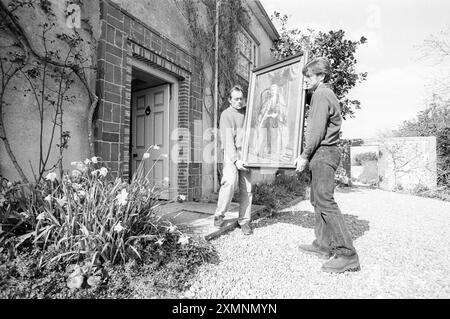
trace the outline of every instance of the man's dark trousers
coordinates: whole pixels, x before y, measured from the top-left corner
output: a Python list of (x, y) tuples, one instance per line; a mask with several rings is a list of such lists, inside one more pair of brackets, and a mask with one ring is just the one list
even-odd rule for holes
[(335, 173), (340, 161), (341, 152), (337, 146), (320, 146), (314, 154), (310, 162), (311, 180), (311, 189), (310, 200), (315, 210), (315, 234), (316, 238), (312, 244), (321, 250), (326, 251), (341, 257), (353, 257), (356, 253), (351, 236), (347, 228), (340, 210), (334, 199), (335, 177)]

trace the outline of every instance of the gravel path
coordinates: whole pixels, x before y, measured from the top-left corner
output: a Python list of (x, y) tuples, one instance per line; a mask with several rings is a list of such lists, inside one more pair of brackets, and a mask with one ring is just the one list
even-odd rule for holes
[(316, 257), (298, 253), (296, 247), (299, 243), (310, 243), (314, 238), (312, 206), (305, 200), (282, 212), (275, 218), (258, 220), (253, 223), (254, 231), (253, 236), (245, 236), (237, 229), (212, 241), (219, 253), (221, 261), (218, 265), (210, 264), (202, 265), (189, 290), (181, 297), (194, 298), (450, 298), (450, 203), (437, 200), (377, 190), (363, 189), (353, 189), (349, 191), (337, 191), (335, 197), (345, 216), (351, 232), (355, 239), (354, 243), (360, 257), (361, 271), (341, 274), (328, 274), (320, 271), (322, 261)]

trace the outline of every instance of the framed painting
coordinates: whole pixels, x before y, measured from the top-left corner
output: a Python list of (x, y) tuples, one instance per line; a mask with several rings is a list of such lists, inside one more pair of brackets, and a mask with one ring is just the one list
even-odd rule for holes
[(303, 141), (302, 141), (304, 121), (305, 96), (302, 69), (305, 63), (304, 55), (296, 55), (281, 61), (254, 69), (251, 76), (247, 101), (248, 101), (245, 120), (245, 131), (243, 145), (242, 160), (248, 163), (247, 167), (274, 168), (295, 168), (295, 160), (301, 153)]

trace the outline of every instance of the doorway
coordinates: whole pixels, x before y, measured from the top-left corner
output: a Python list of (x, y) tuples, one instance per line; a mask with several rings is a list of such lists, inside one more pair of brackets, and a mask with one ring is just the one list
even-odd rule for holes
[[(163, 78), (157, 71), (137, 60), (132, 69), (131, 96), (131, 114), (130, 165), (131, 169), (130, 174), (131, 178), (141, 164), (146, 178), (153, 183), (164, 186), (159, 199), (169, 199), (177, 195), (176, 168), (171, 161), (170, 153), (171, 147), (170, 134), (174, 124), (171, 118), (175, 113), (174, 109), (176, 105), (172, 96), (174, 83), (169, 81), (167, 77)], [(145, 159), (143, 153), (148, 153)]]

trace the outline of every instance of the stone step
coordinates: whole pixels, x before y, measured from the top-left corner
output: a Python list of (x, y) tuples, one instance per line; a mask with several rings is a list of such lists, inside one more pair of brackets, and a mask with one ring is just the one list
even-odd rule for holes
[[(188, 202), (184, 202), (182, 203), (172, 203), (158, 207), (156, 213), (163, 219), (168, 220), (182, 229), (188, 234), (205, 238), (207, 241), (218, 237), (224, 233), (238, 227), (238, 217), (239, 203), (231, 202), (229, 212), (225, 213), (224, 225), (221, 229), (214, 227), (214, 213), (217, 205), (216, 203)], [(256, 205), (252, 205), (252, 219), (263, 212), (266, 206)]]

